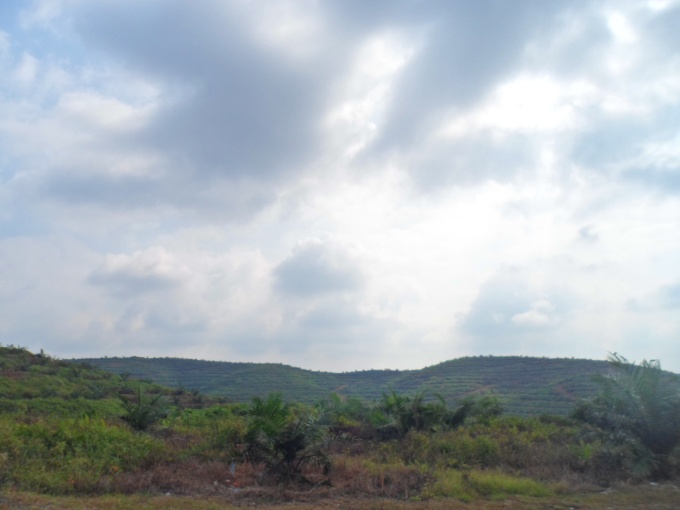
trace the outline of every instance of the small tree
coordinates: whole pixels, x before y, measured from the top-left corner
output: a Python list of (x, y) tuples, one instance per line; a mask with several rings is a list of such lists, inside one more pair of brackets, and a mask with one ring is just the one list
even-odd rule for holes
[(368, 421), (372, 409), (366, 405), (364, 401), (355, 396), (343, 397), (336, 393), (331, 393), (329, 397), (318, 401), (315, 406), (323, 423), (333, 426), (358, 426)]
[(382, 400), (376, 408), (387, 417), (392, 418), (393, 426), (397, 427), (402, 435), (411, 430), (421, 431), (442, 428), (454, 428), (470, 420), (485, 422), (492, 418), (501, 415), (504, 410), (499, 399), (495, 396), (469, 397), (461, 401), (457, 407), (449, 408), (441, 395), (435, 394), (433, 399), (426, 401), (425, 393), (421, 391), (410, 397), (397, 394), (392, 388), (390, 393), (383, 393)]
[(152, 425), (156, 423), (167, 415), (167, 405), (162, 394), (150, 396), (143, 391), (142, 385), (139, 385), (134, 399), (122, 394), (118, 394), (124, 410), (124, 414), (120, 417), (136, 430), (142, 431), (146, 430)]
[(478, 423), (488, 423), (491, 419), (502, 415), (504, 410), (502, 402), (497, 396), (491, 395), (484, 395), (480, 397), (467, 397), (460, 402), (457, 408), (447, 414), (447, 425), (453, 427), (467, 423), (473, 422)]
[(280, 394), (271, 394), (265, 399), (253, 397), (251, 407), (247, 411), (247, 430), (245, 440), (245, 458), (254, 463), (262, 462), (269, 474), (279, 481), (306, 481), (303, 472), (304, 467), (309, 464), (321, 466), (325, 475), (330, 471), (330, 461), (324, 451), (327, 441), (327, 428), (319, 424), (319, 415), (311, 409), (295, 409), (284, 403)]
[(608, 358), (613, 373), (599, 377), (601, 391), (596, 397), (578, 403), (573, 413), (575, 417), (600, 429), (607, 440), (617, 445), (626, 445), (634, 460), (633, 468), (637, 473), (654, 477), (668, 477), (671, 471), (670, 454), (680, 443), (680, 384), (677, 377), (662, 371), (659, 361), (653, 360), (636, 364), (615, 353)]

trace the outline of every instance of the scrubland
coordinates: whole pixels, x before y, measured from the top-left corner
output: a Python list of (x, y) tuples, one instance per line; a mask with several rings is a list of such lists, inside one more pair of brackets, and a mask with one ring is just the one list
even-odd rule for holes
[[(180, 389), (170, 389), (82, 367), (78, 368), (14, 347), (2, 347), (0, 380), (0, 508), (226, 508), (247, 506), (301, 508), (472, 508), (574, 508), (679, 508), (680, 504), (678, 421), (673, 422), (677, 405), (673, 381), (650, 365), (645, 369), (619, 359), (618, 382), (602, 381), (602, 395), (576, 406), (571, 416), (505, 417), (500, 400), (490, 394), (449, 404), (435, 395), (386, 393), (374, 403), (332, 395), (314, 405), (285, 402), (279, 394), (254, 399), (248, 404), (218, 403)], [(656, 409), (626, 393), (626, 370), (635, 371), (637, 393), (656, 389)], [(658, 376), (656, 383), (643, 380)]]

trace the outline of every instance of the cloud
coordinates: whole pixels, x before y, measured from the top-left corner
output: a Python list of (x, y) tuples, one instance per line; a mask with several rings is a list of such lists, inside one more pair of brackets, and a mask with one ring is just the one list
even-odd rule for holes
[(678, 284), (665, 286), (659, 290), (661, 304), (665, 308), (672, 309), (676, 309), (680, 308), (680, 283), (676, 283)]
[(141, 135), (140, 140), (174, 160), (191, 162), (190, 172), (194, 175), (208, 175), (237, 180), (243, 178), (271, 179), (308, 163), (318, 144), (318, 121), (325, 89), (328, 85), (329, 64), (316, 62), (302, 66), (288, 60), (273, 47), (265, 44), (251, 28), (253, 23), (251, 9), (257, 10), (258, 6), (240, 8), (235, 3), (207, 2), (198, 6), (176, 1), (150, 4), (141, 11), (131, 2), (110, 2), (95, 6), (82, 4), (76, 22), (78, 29), (89, 41), (117, 54), (127, 67), (134, 71), (154, 74), (167, 91), (175, 89), (174, 99), (166, 103)]
[(643, 297), (631, 298), (627, 303), (629, 310), (637, 312), (644, 312), (664, 310), (674, 310), (680, 308), (680, 282), (675, 284), (663, 285), (652, 292)]
[(89, 275), (88, 280), (91, 284), (102, 287), (118, 297), (131, 297), (152, 292), (160, 292), (169, 290), (179, 285), (181, 275), (184, 270), (177, 263), (172, 255), (162, 248), (153, 247), (146, 250), (127, 255), (123, 254), (115, 255), (107, 255), (103, 263)]
[(76, 240), (54, 236), (39, 235), (35, 236), (18, 235), (0, 239), (0, 259), (3, 269), (0, 278), (0, 301), (3, 305), (0, 309), (0, 342), (19, 344), (33, 347), (36, 341), (43, 341), (46, 348), (51, 345), (55, 351), (57, 346), (65, 352), (72, 352), (93, 339), (87, 339), (87, 330), (100, 303), (95, 292), (90, 292), (80, 284), (87, 278), (88, 268), (93, 267), (97, 258), (86, 246)]
[(361, 273), (351, 259), (349, 255), (338, 248), (315, 242), (309, 242), (298, 246), (294, 253), (275, 268), (274, 273), (277, 290), (285, 295), (300, 296), (311, 296), (359, 290), (362, 282)]
[(425, 2), (402, 0), (298, 2), (279, 0), (232, 2), (42, 0), (25, 5), (9, 3), (0, 37), (0, 259), (7, 270), (0, 273), (0, 342), (46, 340), (40, 347), (59, 355), (169, 355), (255, 361), (282, 361), (309, 367), (341, 370), (379, 366), (411, 368), (466, 354), (500, 353), (602, 357), (611, 350), (642, 359), (646, 349), (658, 348), (653, 357), (677, 359), (677, 310), (680, 140), (677, 133), (680, 63), (676, 30), (680, 2), (663, 0)]
[(435, 144), (432, 148), (413, 158), (411, 168), (414, 181), (421, 191), (431, 191), (457, 185), (466, 187), (478, 185), (489, 180), (500, 182), (512, 182), (525, 170), (535, 165), (535, 153), (524, 138), (513, 134), (503, 139), (497, 139), (469, 134), (459, 139)]
[(587, 225), (582, 227), (578, 231), (578, 240), (587, 243), (595, 243), (599, 240), (599, 236), (596, 229), (594, 225)]
[(419, 51), (400, 80), (382, 133), (375, 145), (378, 150), (394, 150), (421, 142), (423, 136), (440, 121), (443, 113), (451, 109), (465, 110), (485, 96), (497, 81), (508, 74), (521, 57), (524, 44), (540, 26), (545, 31), (550, 25), (550, 19), (564, 6), (558, 2), (545, 3), (526, 1), (512, 4), (491, 1), (483, 9), (471, 4), (444, 2), (416, 17), (416, 24), (425, 34)]
[(482, 285), (479, 293), (459, 322), (458, 329), (469, 338), (476, 352), (502, 352), (508, 354), (516, 354), (526, 351), (550, 353), (559, 348), (559, 340), (565, 336), (560, 330), (568, 329), (572, 314), (578, 309), (578, 299), (573, 290), (565, 286), (559, 280), (548, 276), (554, 271), (553, 264), (558, 265), (558, 261), (538, 261), (536, 267), (510, 267), (500, 270)]
[(510, 319), (510, 323), (521, 326), (538, 327), (547, 325), (552, 322), (551, 314), (554, 308), (551, 302), (546, 299), (541, 299), (532, 303), (530, 309), (524, 312), (513, 315)]

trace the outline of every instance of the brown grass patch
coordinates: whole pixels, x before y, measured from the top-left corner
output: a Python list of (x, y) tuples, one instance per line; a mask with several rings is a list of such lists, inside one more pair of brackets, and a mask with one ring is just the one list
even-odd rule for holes
[(380, 496), (401, 499), (408, 499), (420, 493), (429, 479), (427, 475), (416, 466), (410, 466), (397, 463), (391, 464), (380, 464), (368, 461), (364, 459), (341, 457), (334, 460), (331, 475), (331, 483), (337, 492), (346, 494)]
[(160, 463), (142, 471), (114, 474), (101, 480), (102, 489), (106, 492), (113, 492), (125, 494), (144, 493), (158, 493), (178, 495), (208, 495), (220, 493), (220, 489), (228, 486), (232, 478), (227, 466), (218, 462), (200, 462), (194, 459), (190, 459), (182, 462)]

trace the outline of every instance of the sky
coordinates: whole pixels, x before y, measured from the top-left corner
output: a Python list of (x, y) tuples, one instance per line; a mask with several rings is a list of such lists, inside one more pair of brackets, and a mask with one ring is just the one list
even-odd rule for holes
[(314, 370), (416, 369), (463, 356), (512, 355), (603, 359), (615, 351), (631, 360), (658, 359), (665, 369), (680, 372), (680, 24), (680, 0), (201, 0), (3, 0), (0, 6), (0, 341), (61, 357), (146, 356), (282, 363)]

